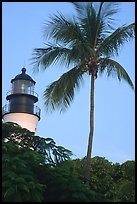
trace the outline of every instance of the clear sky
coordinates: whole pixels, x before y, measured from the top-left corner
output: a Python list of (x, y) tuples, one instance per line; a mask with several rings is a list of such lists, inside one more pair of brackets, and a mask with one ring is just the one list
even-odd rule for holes
[[(43, 47), (46, 41), (43, 38), (43, 33), (44, 23), (48, 20), (50, 15), (56, 13), (58, 11), (66, 15), (71, 15), (74, 13), (74, 9), (71, 3), (67, 2), (3, 2), (2, 5), (2, 105), (6, 105), (6, 94), (11, 88), (11, 79), (21, 73), (21, 69), (25, 66), (27, 70), (27, 74), (31, 75), (36, 82), (35, 89), (39, 96), (39, 101), (37, 105), (42, 109), (41, 120), (39, 121), (37, 135), (44, 137), (50, 137), (54, 139), (57, 144), (65, 147), (71, 150), (75, 156), (74, 158), (81, 158), (86, 156), (89, 131), (89, 104), (90, 82), (89, 78), (87, 77), (80, 90), (76, 92), (74, 100), (69, 109), (65, 113), (61, 114), (56, 111), (51, 114), (47, 114), (44, 108), (43, 97), (43, 92), (48, 84), (59, 78), (60, 75), (66, 71), (65, 67), (61, 67), (57, 65), (37, 74), (32, 74), (33, 67), (31, 64), (32, 52), (34, 48)], [(117, 162), (122, 163), (128, 160), (135, 159), (135, 94), (126, 82), (120, 82), (112, 77), (108, 78), (105, 75), (95, 81), (95, 128), (94, 133), (92, 157), (97, 156), (102, 156), (112, 162)], [(121, 49), (119, 57), (115, 58), (127, 71), (133, 82), (135, 81), (135, 48), (134, 41), (130, 41)], [(120, 11), (117, 15), (117, 20), (116, 27), (120, 26), (124, 24), (129, 24), (135, 21), (135, 2), (120, 2)]]

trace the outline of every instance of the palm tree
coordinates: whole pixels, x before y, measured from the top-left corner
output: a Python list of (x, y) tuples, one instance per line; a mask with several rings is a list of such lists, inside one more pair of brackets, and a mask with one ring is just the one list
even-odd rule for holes
[(116, 61), (112, 57), (118, 56), (120, 48), (128, 41), (134, 37), (134, 32), (135, 24), (133, 23), (129, 25), (123, 25), (115, 30), (114, 25), (114, 20), (113, 15), (118, 12), (118, 2), (72, 2), (76, 10), (76, 15), (68, 18), (59, 13), (50, 17), (50, 20), (45, 27), (44, 35), (51, 40), (44, 48), (38, 48), (34, 49), (33, 54), (34, 71), (39, 71), (39, 68), (45, 69), (51, 65), (59, 63), (70, 69), (60, 77), (60, 78), (49, 85), (44, 92), (44, 101), (47, 111), (58, 109), (62, 111), (66, 110), (70, 105), (74, 97), (74, 91), (80, 87), (80, 84), (86, 74), (88, 74), (91, 79), (90, 108), (90, 128), (87, 152), (85, 172), (85, 181), (88, 185), (90, 179), (91, 159), (94, 124), (94, 84), (99, 74), (101, 75), (106, 71), (108, 76), (115, 75), (119, 80), (123, 79), (129, 84), (132, 89), (134, 89), (133, 83), (125, 69)]

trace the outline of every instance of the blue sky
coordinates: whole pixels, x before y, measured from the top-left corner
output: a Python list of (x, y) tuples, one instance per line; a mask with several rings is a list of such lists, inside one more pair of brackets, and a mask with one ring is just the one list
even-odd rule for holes
[[(6, 94), (11, 88), (11, 79), (21, 72), (22, 67), (26, 67), (28, 73), (36, 82), (35, 90), (39, 96), (39, 101), (37, 105), (42, 109), (41, 120), (39, 121), (37, 135), (44, 137), (51, 137), (56, 141), (57, 145), (61, 145), (71, 150), (76, 156), (72, 158), (81, 158), (86, 155), (89, 131), (89, 104), (90, 82), (88, 76), (78, 92), (76, 92), (74, 100), (70, 108), (65, 113), (61, 114), (56, 111), (51, 114), (47, 113), (44, 108), (43, 97), (43, 92), (48, 84), (59, 78), (60, 75), (66, 71), (65, 67), (63, 67), (56, 65), (51, 67), (45, 71), (37, 74), (33, 74), (31, 62), (33, 48), (44, 47), (43, 31), (44, 23), (48, 20), (50, 15), (56, 13), (59, 11), (65, 15), (71, 15), (75, 12), (73, 6), (68, 2), (3, 2), (2, 5), (2, 105), (6, 105)], [(135, 159), (135, 94), (125, 82), (120, 82), (112, 77), (108, 78), (105, 75), (95, 81), (95, 128), (94, 133), (92, 157), (97, 156), (102, 156), (112, 162), (117, 162), (122, 163), (128, 160)], [(135, 81), (135, 48), (134, 41), (131, 41), (121, 48), (119, 57), (115, 58), (127, 71), (133, 82)], [(120, 2), (120, 11), (117, 15), (116, 27), (120, 26), (124, 24), (129, 24), (135, 21), (135, 2)]]

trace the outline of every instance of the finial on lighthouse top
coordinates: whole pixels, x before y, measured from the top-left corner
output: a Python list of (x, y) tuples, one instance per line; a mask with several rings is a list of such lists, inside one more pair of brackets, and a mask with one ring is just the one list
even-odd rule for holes
[(11, 81), (12, 84), (14, 81), (21, 80), (27, 80), (33, 82), (35, 85), (36, 82), (27, 74), (26, 73), (26, 68), (22, 67), (24, 68), (21, 69), (22, 73), (18, 75), (13, 79)]
[(26, 68), (22, 68), (21, 70), (23, 75), (24, 73), (25, 75), (26, 69)]

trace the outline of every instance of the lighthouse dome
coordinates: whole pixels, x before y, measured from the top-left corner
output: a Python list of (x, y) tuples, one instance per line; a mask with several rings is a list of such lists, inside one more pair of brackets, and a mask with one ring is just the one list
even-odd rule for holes
[(11, 83), (13, 83), (13, 81), (20, 80), (27, 80), (33, 82), (35, 85), (36, 82), (27, 74), (26, 73), (26, 68), (22, 68), (22, 71), (21, 69), (22, 73), (18, 75), (13, 79), (12, 78)]

